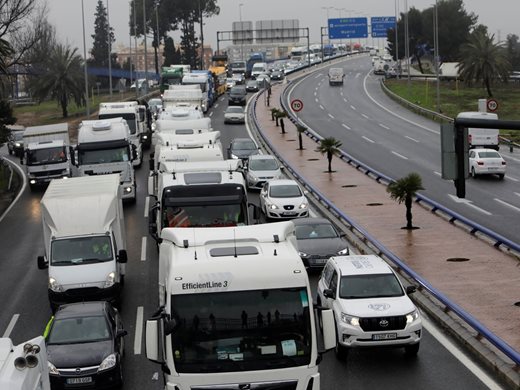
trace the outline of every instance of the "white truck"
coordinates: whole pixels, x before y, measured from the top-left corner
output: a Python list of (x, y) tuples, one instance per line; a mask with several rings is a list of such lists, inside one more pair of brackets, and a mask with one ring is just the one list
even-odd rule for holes
[(13, 345), (11, 338), (0, 338), (0, 389), (5, 390), (51, 390), (50, 386), (48, 366), (46, 352), (45, 339), (41, 335), (18, 345)]
[(76, 156), (74, 160), (78, 176), (97, 175), (101, 175), (115, 173), (119, 173), (123, 199), (136, 200), (136, 182), (134, 169), (132, 162), (136, 157), (136, 146), (131, 142), (130, 135), (130, 131), (126, 120), (122, 118), (114, 118), (100, 121), (85, 121), (81, 122), (78, 132), (78, 139), (76, 149)]
[(24, 151), (21, 157), (21, 163), (25, 164), (27, 175), (31, 190), (39, 186), (48, 184), (52, 179), (70, 177), (72, 173), (69, 132), (67, 123), (59, 123), (57, 124), (38, 126), (31, 126), (26, 128), (23, 134)]
[(98, 119), (102, 120), (121, 117), (126, 120), (130, 131), (130, 139), (136, 150), (136, 157), (132, 162), (133, 166), (140, 167), (142, 163), (143, 154), (142, 153), (142, 144), (144, 136), (148, 136), (145, 113), (146, 108), (143, 106), (141, 110), (138, 103), (134, 101), (130, 102), (122, 102), (100, 103), (99, 110)]
[(197, 85), (173, 85), (169, 87), (169, 89), (165, 90), (162, 97), (163, 101), (163, 109), (166, 111), (181, 104), (188, 105), (195, 108), (201, 109), (203, 102), (203, 96), (201, 88)]
[(206, 113), (211, 105), (211, 92), (209, 92), (210, 86), (210, 82), (208, 78), (208, 74), (198, 73), (188, 73), (183, 75), (182, 82), (183, 85), (195, 85), (199, 86), (202, 93), (202, 102), (201, 104), (202, 112)]
[(330, 68), (328, 72), (329, 86), (335, 85), (343, 85), (345, 75), (344, 72), (343, 68)]
[(38, 257), (38, 268), (48, 270), (48, 294), (50, 303), (53, 310), (61, 304), (86, 300), (106, 300), (117, 305), (120, 300), (121, 288), (124, 283), (125, 267), (127, 260), (127, 247), (119, 175), (110, 175), (80, 177), (67, 180), (53, 180), (50, 184), (41, 200), (41, 208), (45, 254)]
[[(468, 142), (469, 148), (487, 148), (499, 150), (499, 129), (472, 128), (468, 128)], [(457, 115), (457, 118), (491, 120), (498, 120), (498, 116), (496, 113), (492, 113), (475, 111), (476, 112), (462, 112)]]
[[(148, 359), (162, 364), (166, 390), (211, 389), (277, 389), (320, 390), (320, 374), (317, 368), (321, 358), (317, 340), (317, 321), (308, 276), (296, 248), (293, 222), (281, 222), (253, 226), (214, 228), (167, 228), (162, 231), (159, 252), (159, 301), (161, 308), (146, 323), (146, 352)], [(335, 346), (334, 321), (331, 310), (323, 310), (320, 317), (323, 330), (324, 347), (328, 349)]]

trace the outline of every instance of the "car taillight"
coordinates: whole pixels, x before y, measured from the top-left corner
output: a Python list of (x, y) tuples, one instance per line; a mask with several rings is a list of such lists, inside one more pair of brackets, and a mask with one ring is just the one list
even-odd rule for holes
[(477, 165), (481, 166), (484, 165), (484, 162), (480, 161), (477, 161)]

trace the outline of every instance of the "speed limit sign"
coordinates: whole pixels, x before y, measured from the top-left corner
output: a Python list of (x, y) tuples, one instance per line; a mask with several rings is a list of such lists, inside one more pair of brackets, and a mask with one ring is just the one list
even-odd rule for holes
[(301, 100), (297, 99), (293, 99), (290, 104), (293, 111), (298, 112), (302, 110), (303, 108), (303, 103)]
[(494, 99), (488, 99), (486, 104), (487, 106), (488, 111), (493, 112), (497, 110), (498, 108), (498, 102)]

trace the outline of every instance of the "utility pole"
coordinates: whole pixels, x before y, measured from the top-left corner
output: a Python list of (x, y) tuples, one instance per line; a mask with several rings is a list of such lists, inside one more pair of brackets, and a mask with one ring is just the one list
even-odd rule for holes
[(108, 59), (109, 79), (109, 92), (111, 98), (112, 96), (112, 79), (111, 58), (111, 33), (109, 15), (109, 0), (107, 0), (106, 4), (107, 14), (107, 29), (108, 49)]
[(204, 44), (203, 25), (203, 9), (201, 4), (203, 0), (199, 0), (200, 23), (200, 31), (201, 47), (200, 54), (201, 52), (200, 63), (200, 69), (203, 70), (204, 68)]
[(439, 51), (438, 28), (438, 1), (436, 0), (435, 6), (434, 19), (434, 48), (435, 62), (434, 60), (436, 71), (436, 94), (437, 112), (441, 113), (440, 102), (440, 79), (439, 70), (440, 72), (439, 65)]
[(87, 63), (86, 48), (85, 31), (84, 6), (84, 2), (85, 1), (81, 0), (82, 12), (82, 21), (83, 33), (84, 65), (85, 93), (86, 111), (87, 119), (90, 115), (89, 95), (88, 90), (88, 76)]
[(157, 44), (157, 48), (155, 56), (156, 64), (156, 73), (159, 77), (158, 53), (160, 46), (160, 40), (159, 25), (158, 12), (158, 8), (161, 0), (157, 0), (155, 3), (156, 24)]
[[(144, 57), (145, 77), (144, 92), (146, 95), (148, 92), (148, 74), (147, 53), (147, 42), (146, 29), (147, 31), (146, 24), (146, 0), (143, 0), (143, 24), (144, 46)], [(136, 84), (136, 88), (137, 90), (137, 86)]]

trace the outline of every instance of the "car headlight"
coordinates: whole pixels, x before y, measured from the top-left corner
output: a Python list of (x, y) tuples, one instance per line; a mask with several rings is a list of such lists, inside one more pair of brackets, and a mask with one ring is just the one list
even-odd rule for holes
[(156, 124), (154, 123), (152, 123), (151, 127), (152, 131), (155, 131), (156, 129)]
[(147, 140), (148, 138), (148, 136), (147, 135), (143, 135), (142, 138), (143, 140)]
[(130, 186), (126, 187), (124, 189), (125, 194), (126, 193), (131, 193), (132, 191), (132, 187)]
[(47, 362), (49, 373), (49, 374), (54, 375), (59, 375), (59, 372), (55, 366), (49, 361)]
[(418, 310), (417, 309), (406, 315), (406, 320), (407, 324), (409, 324), (415, 321), (420, 318), (419, 317), (420, 315)]
[(278, 206), (275, 204), (267, 204), (267, 207), (272, 210), (274, 210), (278, 209)]
[(348, 255), (349, 253), (349, 249), (348, 247), (344, 249), (337, 252), (338, 255)]
[(22, 145), (18, 142), (16, 142), (15, 145), (15, 147), (19, 147)]
[(117, 359), (115, 354), (110, 354), (103, 360), (98, 369), (98, 372), (106, 370), (111, 368), (115, 366), (117, 362)]
[(239, 157), (234, 154), (231, 154), (231, 158), (234, 159), (238, 159)]
[(354, 316), (349, 315), (345, 313), (341, 313), (341, 319), (343, 322), (353, 326), (359, 326), (359, 318)]
[(258, 181), (258, 177), (256, 175), (249, 173), (249, 177), (250, 181), (254, 182)]
[(54, 292), (61, 292), (63, 291), (62, 287), (54, 278), (50, 277), (49, 279), (48, 286), (49, 289)]
[(310, 256), (306, 253), (302, 252), (299, 251), (298, 253), (300, 257), (305, 257), (303, 258)]
[(306, 209), (308, 206), (309, 205), (305, 202), (304, 202), (299, 205), (299, 209)]
[(115, 274), (114, 272), (110, 272), (107, 276), (105, 282), (105, 286), (103, 287), (107, 288), (113, 286), (115, 282)]

